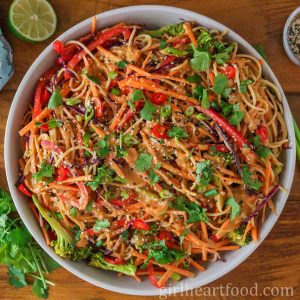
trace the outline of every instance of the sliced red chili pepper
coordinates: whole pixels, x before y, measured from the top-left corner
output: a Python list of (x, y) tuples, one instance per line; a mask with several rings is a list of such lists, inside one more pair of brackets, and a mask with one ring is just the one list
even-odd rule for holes
[(164, 240), (166, 245), (168, 248), (172, 248), (174, 244), (174, 242), (173, 238), (171, 234), (168, 230), (164, 230), (160, 231), (160, 232), (158, 236), (159, 240)]
[(167, 134), (167, 127), (163, 125), (159, 124), (155, 125), (152, 129), (152, 134), (157, 138), (162, 139), (166, 139), (168, 137)]
[(161, 68), (173, 62), (174, 60), (175, 62), (176, 56), (171, 55), (167, 55), (162, 62), (160, 68)]
[(176, 40), (172, 43), (173, 48), (174, 47), (178, 45), (182, 45), (190, 43), (190, 39), (187, 37), (185, 38), (180, 38)]
[(23, 183), (20, 183), (18, 186), (18, 188), (21, 192), (29, 197), (32, 197), (32, 194)]
[(235, 79), (236, 73), (236, 69), (232, 66), (229, 65), (227, 66), (223, 69), (221, 70), (221, 74), (222, 73), (228, 77), (228, 79)]
[[(113, 78), (115, 79), (111, 80), (109, 87), (109, 89), (115, 88), (118, 84), (118, 79), (117, 78)], [(128, 89), (128, 93), (127, 94), (129, 93), (129, 89)], [(126, 87), (128, 88), (130, 87)]]
[(126, 222), (126, 220), (127, 219), (123, 218), (119, 220), (117, 220), (117, 225), (120, 227), (124, 227)]
[(56, 177), (56, 181), (63, 181), (67, 179), (68, 177), (69, 171), (67, 167), (65, 166), (59, 166), (56, 170), (56, 174), (55, 172)]
[(88, 229), (87, 229), (83, 232), (89, 236), (97, 235), (98, 233), (92, 228)]
[(228, 148), (223, 144), (212, 144), (208, 145), (209, 147), (210, 150), (212, 147), (215, 147), (216, 151), (219, 152), (226, 152), (226, 153), (230, 152)]
[(94, 103), (95, 117), (97, 118), (101, 118), (103, 115), (103, 105), (102, 101), (98, 98), (93, 98)]
[(264, 144), (267, 142), (268, 138), (268, 131), (267, 127), (263, 125), (259, 125), (257, 129), (256, 128), (256, 133), (260, 138), (261, 143)]
[(41, 100), (42, 104), (48, 104), (48, 102), (50, 98), (51, 94), (47, 89), (46, 86), (42, 94)]
[[(125, 115), (125, 117), (124, 115), (125, 120), (123, 124), (125, 124), (129, 122), (134, 116), (137, 110), (138, 111), (140, 111), (141, 107), (142, 109), (144, 105), (144, 102), (141, 100), (139, 100), (135, 102), (136, 111), (131, 110), (133, 109), (128, 110)], [(117, 128), (119, 129), (123, 127), (121, 126), (119, 127)]]
[(104, 260), (109, 263), (112, 264), (119, 265), (121, 265), (125, 264), (124, 260), (123, 260), (119, 258), (114, 257), (104, 256)]
[(210, 237), (210, 239), (214, 241), (216, 244), (219, 240), (215, 234), (212, 234)]
[(153, 104), (160, 105), (164, 104), (167, 101), (168, 97), (168, 96), (164, 94), (160, 93), (153, 93), (152, 96), (151, 101)]
[(138, 229), (149, 231), (151, 229), (149, 225), (150, 224), (148, 224), (144, 221), (141, 219), (136, 219), (133, 223), (133, 228)]
[(248, 145), (249, 146), (251, 145), (249, 141), (232, 125), (220, 115), (212, 109), (206, 109), (202, 107), (197, 107), (198, 109), (217, 123), (234, 141), (238, 146), (238, 147), (242, 148)]
[(59, 40), (56, 40), (53, 44), (53, 50), (58, 54), (62, 56), (70, 54), (72, 54), (72, 56), (68, 59), (71, 59), (74, 55), (76, 52), (78, 48), (77, 45), (74, 44), (70, 45), (64, 45), (64, 43)]
[(48, 124), (43, 124), (40, 126), (39, 127), (41, 130), (46, 132), (49, 131), (49, 128)]
[[(96, 40), (90, 43), (87, 47), (90, 51), (93, 51), (96, 47), (101, 45), (113, 37), (117, 36), (121, 34), (123, 35), (125, 40), (128, 40), (131, 34), (131, 31), (127, 28), (123, 26), (116, 26), (105, 31), (100, 33), (100, 34)], [(68, 67), (72, 69), (77, 65), (86, 54), (86, 50), (82, 50), (73, 57), (68, 63)]]
[(120, 207), (125, 206), (130, 204), (131, 200), (132, 199), (113, 199), (109, 201), (111, 202), (110, 203), (113, 205)]
[(149, 262), (147, 269), (149, 273), (148, 272), (148, 277), (150, 281), (153, 285), (154, 286), (158, 288), (163, 288), (164, 286), (165, 285), (160, 286), (157, 279), (156, 278), (154, 274), (154, 269), (152, 264), (150, 263)]

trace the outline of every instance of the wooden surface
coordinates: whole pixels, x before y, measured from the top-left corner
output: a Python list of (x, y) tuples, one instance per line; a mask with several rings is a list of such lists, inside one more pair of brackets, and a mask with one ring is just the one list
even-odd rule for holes
[[(258, 43), (263, 44), (271, 66), (284, 89), (293, 114), (300, 125), (300, 68), (293, 65), (286, 56), (282, 44), (282, 32), (286, 19), (295, 8), (300, 5), (300, 1), (290, 0), (228, 0), (224, 1), (216, 0), (160, 0), (159, 4), (175, 6), (192, 10), (212, 18), (226, 25), (235, 31), (252, 44)], [(297, 165), (293, 186), (288, 201), (278, 222), (262, 245), (243, 263), (237, 268), (222, 278), (210, 284), (209, 287), (216, 287), (230, 283), (234, 286), (251, 288), (257, 281), (260, 291), (265, 287), (292, 287), (294, 291), (294, 297), (300, 300), (300, 175), (300, 169)], [(14, 51), (15, 74), (0, 94), (0, 156), (1, 162), (3, 162), (3, 142), (6, 120), (10, 105), (17, 88), (23, 76), (31, 64), (50, 41), (33, 45), (27, 44), (17, 39), (9, 32), (6, 24), (8, 7), (11, 1), (0, 0), (0, 24)], [(147, 0), (51, 0), (58, 17), (58, 27), (53, 39), (72, 26), (85, 19), (101, 12), (115, 8), (137, 4), (155, 4), (158, 2)], [(117, 294), (93, 286), (83, 281), (61, 268), (50, 275), (50, 279), (56, 283), (56, 287), (50, 289), (50, 299), (84, 299), (111, 300), (136, 299), (136, 297)], [(35, 299), (29, 288), (18, 290), (11, 288), (7, 282), (6, 268), (0, 266), (0, 299)], [(4, 163), (0, 164), (0, 186), (6, 186)], [(229, 296), (224, 296), (220, 291), (216, 291), (216, 296), (205, 297), (201, 299), (233, 299)], [(170, 296), (171, 299), (196, 299), (196, 296)], [(255, 299), (259, 297), (249, 297), (243, 299)], [(158, 299), (158, 297), (148, 297), (147, 299)]]

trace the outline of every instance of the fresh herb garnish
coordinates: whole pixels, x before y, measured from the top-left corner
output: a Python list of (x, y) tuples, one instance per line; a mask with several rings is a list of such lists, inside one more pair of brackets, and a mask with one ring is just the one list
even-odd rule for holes
[(104, 158), (108, 155), (110, 151), (110, 147), (109, 140), (110, 139), (109, 135), (106, 135), (105, 137), (100, 140), (95, 144), (95, 149), (98, 157)]
[(94, 230), (96, 231), (100, 231), (102, 229), (107, 228), (111, 225), (110, 224), (109, 220), (105, 219), (101, 220), (97, 220), (94, 226), (93, 227)]
[(252, 179), (252, 174), (249, 169), (249, 166), (243, 166), (242, 169), (242, 177), (245, 184), (251, 188), (255, 190), (259, 190), (262, 187), (263, 183), (257, 179)]
[(55, 91), (54, 91), (51, 96), (48, 103), (48, 108), (53, 110), (54, 109), (58, 107), (63, 104), (62, 97), (59, 92)]
[(150, 185), (154, 185), (155, 183), (159, 182), (160, 178), (157, 174), (156, 176), (156, 174), (151, 168), (149, 175), (149, 177)]
[(196, 74), (195, 75), (187, 76), (186, 79), (188, 82), (193, 83), (198, 83), (202, 80), (201, 79), (200, 75)]
[(142, 99), (145, 100), (145, 96), (142, 90), (138, 89), (135, 89), (132, 94), (131, 93), (130, 100), (129, 99), (128, 104), (133, 111), (136, 111), (135, 102), (137, 102), (137, 101)]
[(125, 60), (122, 60), (118, 62), (117, 61), (116, 66), (120, 69), (124, 69), (128, 64), (129, 63)]
[(209, 52), (208, 51), (204, 51), (196, 47), (195, 49), (194, 47), (193, 57), (190, 61), (190, 64), (193, 70), (198, 71), (204, 71), (208, 70), (210, 66), (211, 56)]
[(151, 168), (152, 162), (152, 156), (150, 154), (144, 153), (140, 153), (137, 160), (135, 162), (135, 166), (136, 170), (140, 172), (146, 171)]
[(243, 119), (244, 119), (245, 113), (241, 111), (240, 110), (239, 104), (235, 104), (232, 106), (232, 110), (233, 112), (231, 116), (228, 121), (233, 125), (237, 126), (237, 124), (238, 126)]
[(232, 222), (235, 218), (235, 217), (239, 215), (240, 211), (240, 206), (233, 197), (231, 197), (227, 199), (226, 204), (231, 207), (231, 214), (230, 218)]
[(54, 167), (50, 164), (46, 164), (48, 163), (44, 160), (41, 165), (40, 170), (36, 173), (32, 174), (34, 175), (32, 176), (35, 181), (38, 182), (46, 178), (51, 179), (53, 178), (54, 171)]
[(196, 175), (197, 173), (196, 181), (201, 187), (205, 188), (213, 178), (213, 170), (210, 159), (205, 161), (199, 162), (196, 165)]
[(214, 80), (214, 86), (213, 88), (216, 93), (220, 95), (221, 95), (228, 86), (228, 77), (225, 75), (220, 73), (218, 74), (217, 74)]
[(188, 138), (188, 134), (183, 128), (179, 127), (175, 127), (171, 128), (171, 129), (167, 131), (167, 135), (172, 138)]
[(247, 80), (241, 81), (240, 84), (240, 92), (242, 93), (246, 93), (247, 91), (247, 87), (248, 85), (253, 83), (255, 81), (251, 79), (249, 79)]
[(121, 94), (121, 90), (117, 88), (112, 88), (111, 93), (112, 94), (116, 96), (119, 96)]
[(153, 115), (156, 110), (155, 106), (149, 101), (146, 101), (146, 102), (144, 106), (141, 111), (141, 114), (142, 118), (149, 121), (152, 120), (153, 116)]
[(93, 181), (85, 183), (88, 186), (94, 191), (99, 187), (99, 185), (105, 182), (111, 182), (113, 179), (113, 177), (112, 177), (114, 173), (113, 170), (106, 168), (108, 167), (102, 166), (98, 168), (97, 169), (97, 173), (95, 177), (94, 175)]
[(92, 75), (86, 74), (86, 77), (91, 81), (96, 84), (99, 84), (100, 82), (100, 80), (96, 77)]
[(111, 72), (108, 72), (108, 78), (113, 79), (114, 79), (119, 75), (115, 72), (113, 71), (109, 71)]

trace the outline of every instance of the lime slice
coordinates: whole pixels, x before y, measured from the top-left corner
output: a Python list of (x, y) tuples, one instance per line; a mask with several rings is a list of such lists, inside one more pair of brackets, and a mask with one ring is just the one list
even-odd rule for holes
[(54, 10), (48, 1), (44, 0), (15, 0), (11, 5), (9, 11), (9, 17), (8, 21), (9, 27), (13, 34), (17, 37), (25, 41), (32, 42), (36, 42), (43, 41), (49, 38), (54, 32), (56, 28), (57, 20), (56, 15)]

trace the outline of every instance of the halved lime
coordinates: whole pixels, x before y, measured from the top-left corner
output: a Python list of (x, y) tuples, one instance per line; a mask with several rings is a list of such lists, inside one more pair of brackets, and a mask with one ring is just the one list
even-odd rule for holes
[(15, 0), (11, 5), (9, 11), (9, 17), (8, 21), (9, 27), (13, 34), (17, 37), (25, 41), (32, 42), (36, 42), (43, 41), (49, 38), (54, 32), (56, 28), (57, 20), (55, 12), (53, 8), (48, 1), (44, 0)]

